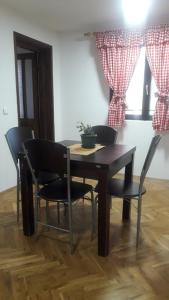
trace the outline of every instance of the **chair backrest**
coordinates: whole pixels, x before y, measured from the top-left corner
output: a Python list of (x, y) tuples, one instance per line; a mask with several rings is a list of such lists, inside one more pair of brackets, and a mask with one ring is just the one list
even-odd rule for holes
[(117, 131), (114, 129), (110, 127), (103, 125), (96, 125), (98, 126), (93, 126), (92, 128), (94, 132), (95, 133), (97, 134), (96, 141), (96, 143), (104, 145), (109, 145), (114, 144), (116, 143), (117, 135)]
[(145, 177), (151, 164), (153, 158), (156, 150), (157, 148), (157, 146), (161, 138), (161, 136), (159, 135), (157, 135), (153, 137), (151, 143), (149, 147), (148, 153), (147, 153), (145, 161), (141, 172), (140, 179), (140, 191), (141, 191)]
[(10, 129), (9, 129), (5, 135), (8, 145), (14, 161), (16, 167), (17, 167), (19, 155), (19, 153), (23, 152), (22, 144), (25, 140), (34, 138), (34, 134), (31, 128), (25, 127), (14, 127)]
[(56, 173), (61, 176), (59, 177), (64, 177), (65, 175), (70, 178), (70, 150), (66, 147), (61, 144), (46, 140), (38, 139), (34, 139), (32, 140), (28, 140), (23, 143), (23, 149), (27, 159), (32, 175), (35, 185), (37, 182), (38, 173), (43, 172)]

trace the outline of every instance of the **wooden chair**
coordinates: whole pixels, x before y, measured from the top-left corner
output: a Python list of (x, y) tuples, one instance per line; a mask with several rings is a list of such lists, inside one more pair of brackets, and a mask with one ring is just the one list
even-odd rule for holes
[[(35, 185), (35, 227), (37, 233), (37, 226), (39, 223), (48, 227), (54, 228), (69, 233), (70, 237), (71, 254), (73, 251), (73, 243), (72, 212), (72, 204), (82, 197), (87, 193), (90, 192), (91, 196), (92, 210), (92, 235), (95, 230), (95, 206), (93, 192), (93, 188), (90, 184), (85, 184), (71, 180), (70, 159), (70, 150), (66, 147), (61, 144), (48, 141), (35, 139), (24, 142), (23, 146), (24, 150), (32, 175)], [(48, 205), (49, 201), (65, 205), (67, 206), (68, 218), (68, 228), (66, 229), (60, 226), (50, 224), (49, 219), (49, 212)], [(45, 171), (55, 174), (55, 173), (59, 174), (59, 179), (53, 183), (38, 189), (38, 174)], [(46, 202), (46, 223), (42, 222), (39, 218), (39, 200), (43, 198)], [(66, 218), (67, 214), (63, 216)]]
[[(34, 133), (31, 128), (25, 127), (14, 127), (10, 129), (9, 129), (5, 135), (14, 163), (16, 168), (17, 176), (17, 222), (19, 222), (19, 213), (20, 193), (20, 172), (19, 161), (19, 157), (23, 152), (22, 143), (27, 140), (30, 139), (34, 139)], [(59, 176), (52, 174), (47, 174), (46, 172), (42, 172), (44, 173), (39, 174), (38, 182), (43, 185), (48, 183), (56, 179)]]
[[(112, 197), (116, 197), (125, 199), (126, 201), (130, 201), (131, 199), (135, 199), (138, 201), (137, 212), (137, 230), (136, 245), (138, 248), (139, 242), (140, 231), (141, 215), (142, 199), (142, 195), (145, 194), (146, 190), (144, 186), (143, 185), (145, 178), (151, 163), (156, 150), (158, 144), (161, 138), (161, 135), (157, 135), (152, 138), (152, 139), (143, 167), (141, 173), (139, 183), (137, 183), (133, 181), (128, 185), (126, 187), (125, 180), (124, 180), (113, 178), (110, 183), (109, 188), (109, 192)], [(96, 186), (96, 191), (97, 193), (98, 189)]]
[(118, 132), (114, 129), (108, 126), (104, 125), (96, 125), (98, 126), (93, 126), (92, 129), (97, 136), (96, 139), (96, 143), (104, 145), (108, 145), (115, 144), (117, 139), (117, 136)]

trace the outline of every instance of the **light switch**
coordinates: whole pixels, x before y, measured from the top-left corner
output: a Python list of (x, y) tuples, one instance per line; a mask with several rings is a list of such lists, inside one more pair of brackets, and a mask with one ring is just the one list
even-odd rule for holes
[(4, 106), (3, 109), (3, 115), (8, 115), (8, 110), (6, 106)]

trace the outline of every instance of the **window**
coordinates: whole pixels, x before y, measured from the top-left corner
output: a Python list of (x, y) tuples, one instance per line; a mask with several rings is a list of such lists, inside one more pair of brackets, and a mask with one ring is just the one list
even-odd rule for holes
[(126, 111), (126, 119), (150, 120), (151, 120), (154, 112), (156, 100), (157, 100), (154, 94), (157, 90), (155, 82), (151, 74), (151, 73), (147, 60), (145, 56), (145, 48), (143, 47), (140, 54), (137, 64), (126, 95), (127, 110)]

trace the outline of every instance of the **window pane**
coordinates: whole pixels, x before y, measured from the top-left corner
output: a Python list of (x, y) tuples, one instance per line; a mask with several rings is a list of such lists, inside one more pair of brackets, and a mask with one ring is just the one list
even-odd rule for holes
[(26, 92), (26, 98), (27, 104), (26, 102), (27, 110), (27, 118), (29, 119), (33, 119), (34, 117), (34, 111), (33, 94), (33, 87), (32, 70), (32, 60), (30, 59), (26, 59), (25, 62), (25, 74)]
[(22, 62), (21, 60), (17, 60), (17, 64), (18, 68), (17, 66), (18, 78), (18, 85), (19, 101), (19, 110), (20, 116), (18, 117), (23, 118), (24, 118), (24, 113), (23, 98), (23, 92), (22, 77)]
[(142, 110), (143, 92), (144, 75), (145, 63), (145, 49), (144, 46), (141, 50), (139, 58), (132, 78), (128, 89), (126, 95), (126, 101), (128, 109), (126, 110), (126, 114), (140, 115), (142, 114)]
[(157, 97), (155, 97), (155, 93), (157, 92), (157, 87), (153, 77), (152, 75), (151, 85), (150, 98), (150, 109), (149, 114), (152, 116), (154, 114), (155, 106), (157, 99)]

